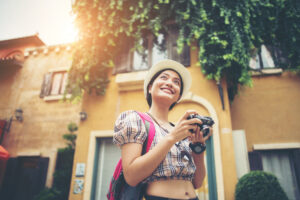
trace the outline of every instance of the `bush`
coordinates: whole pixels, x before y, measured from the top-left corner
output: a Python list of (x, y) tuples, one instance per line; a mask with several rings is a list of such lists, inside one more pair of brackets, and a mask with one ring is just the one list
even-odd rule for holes
[(288, 200), (288, 198), (279, 183), (278, 180), (273, 174), (261, 171), (251, 171), (251, 172), (243, 176), (238, 182), (236, 186), (235, 195), (235, 200)]
[(34, 197), (34, 200), (57, 200), (57, 196), (58, 198), (61, 194), (60, 192), (55, 189), (51, 188), (46, 188), (42, 190), (38, 195)]

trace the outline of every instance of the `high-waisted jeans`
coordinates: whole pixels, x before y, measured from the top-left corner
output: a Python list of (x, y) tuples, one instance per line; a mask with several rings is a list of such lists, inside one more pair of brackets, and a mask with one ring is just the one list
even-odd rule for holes
[[(153, 196), (145, 195), (145, 199), (148, 200), (181, 200), (179, 199), (175, 199), (171, 198), (161, 197)], [(198, 197), (194, 197), (196, 198), (188, 199), (191, 200), (199, 200)]]

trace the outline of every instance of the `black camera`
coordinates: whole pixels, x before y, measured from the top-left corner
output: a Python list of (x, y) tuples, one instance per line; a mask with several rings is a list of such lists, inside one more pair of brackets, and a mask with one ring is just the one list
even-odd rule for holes
[[(203, 133), (203, 137), (206, 137), (209, 133), (210, 130), (209, 129), (214, 123), (213, 119), (210, 117), (206, 116), (202, 116), (195, 114), (191, 114), (193, 115), (189, 115), (187, 119), (189, 120), (190, 119), (197, 118), (201, 120), (202, 122), (202, 124), (196, 123), (196, 126), (197, 124), (200, 128), (200, 131), (204, 132)], [(193, 132), (193, 130), (189, 130), (192, 132)]]

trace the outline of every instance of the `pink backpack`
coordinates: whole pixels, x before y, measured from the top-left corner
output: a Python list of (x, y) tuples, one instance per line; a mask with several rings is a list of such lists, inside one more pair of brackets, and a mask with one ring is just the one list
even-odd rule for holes
[[(134, 187), (128, 185), (125, 180), (123, 173), (122, 166), (122, 159), (120, 159), (116, 167), (112, 178), (110, 182), (109, 190), (107, 195), (107, 199), (110, 200), (130, 200), (128, 199), (136, 200), (141, 199), (143, 195), (143, 184), (141, 183)], [(148, 136), (143, 145), (143, 149), (142, 154), (144, 154), (149, 151), (150, 148), (155, 135), (155, 127), (153, 122), (151, 118), (147, 114), (139, 112), (137, 112), (142, 119), (142, 120), (145, 125)]]

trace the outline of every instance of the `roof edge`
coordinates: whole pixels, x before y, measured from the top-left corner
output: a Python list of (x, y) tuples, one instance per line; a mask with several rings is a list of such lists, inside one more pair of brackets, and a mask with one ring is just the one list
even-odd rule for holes
[(28, 36), (16, 38), (5, 40), (1, 40), (0, 43), (0, 48), (5, 48), (15, 46), (23, 45), (28, 43), (32, 43), (36, 45), (37, 46), (42, 46), (46, 45), (38, 36), (38, 34), (33, 35), (29, 36)]

